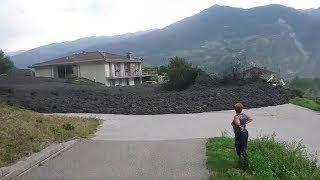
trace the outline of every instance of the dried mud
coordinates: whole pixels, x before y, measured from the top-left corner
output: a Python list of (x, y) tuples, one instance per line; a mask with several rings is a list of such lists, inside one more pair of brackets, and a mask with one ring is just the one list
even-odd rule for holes
[(259, 82), (248, 83), (230, 84), (217, 83), (204, 74), (197, 77), (195, 83), (186, 90), (178, 92), (165, 90), (159, 85), (144, 85), (124, 87), (112, 87), (81, 85), (67, 83), (63, 80), (56, 80), (48, 78), (40, 78), (28, 76), (4, 76), (0, 77), (0, 101), (34, 111), (45, 113), (96, 113), (119, 114), (168, 114), (195, 113), (233, 109), (232, 105), (237, 102), (242, 102), (246, 108), (255, 108), (267, 106), (273, 106), (287, 103), (294, 95), (288, 91), (281, 87), (270, 85), (261, 81)]

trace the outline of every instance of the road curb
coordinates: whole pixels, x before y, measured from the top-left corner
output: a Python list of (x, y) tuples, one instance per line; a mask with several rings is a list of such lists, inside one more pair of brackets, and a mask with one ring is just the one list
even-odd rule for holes
[(0, 180), (9, 180), (15, 178), (19, 176), (25, 172), (39, 165), (41, 165), (52, 159), (72, 147), (75, 143), (79, 141), (78, 139), (76, 140), (72, 140), (64, 143), (56, 144), (51, 145), (40, 152), (33, 154), (30, 156), (10, 166), (0, 168)]

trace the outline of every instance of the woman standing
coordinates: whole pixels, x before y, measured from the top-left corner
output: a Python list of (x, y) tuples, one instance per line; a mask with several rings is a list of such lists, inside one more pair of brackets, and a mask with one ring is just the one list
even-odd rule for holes
[(239, 157), (239, 159), (247, 159), (247, 153), (246, 153), (248, 138), (248, 132), (246, 128), (246, 124), (247, 124), (253, 121), (253, 120), (249, 115), (242, 113), (243, 108), (244, 108), (242, 104), (240, 103), (236, 103), (234, 106), (235, 112), (236, 110), (236, 114), (234, 117), (232, 124), (235, 135), (235, 146), (237, 154)]

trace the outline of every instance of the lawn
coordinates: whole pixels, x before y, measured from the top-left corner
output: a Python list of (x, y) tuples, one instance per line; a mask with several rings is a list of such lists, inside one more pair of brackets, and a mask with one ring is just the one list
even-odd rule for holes
[(275, 141), (274, 137), (266, 137), (249, 141), (248, 150), (248, 158), (247, 162), (239, 161), (234, 148), (234, 142), (233, 138), (227, 137), (220, 137), (208, 139), (207, 146), (207, 164), (210, 174), (210, 179), (289, 179), (320, 179), (320, 169), (316, 164), (316, 160), (312, 160), (307, 156), (304, 148), (300, 143), (290, 144), (283, 142), (279, 142)]
[(295, 98), (290, 100), (290, 103), (294, 104), (311, 109), (316, 111), (320, 111), (320, 101), (318, 100), (314, 100), (307, 98), (301, 98), (297, 97)]
[(0, 104), (0, 124), (1, 122), (0, 131), (0, 167), (6, 166), (18, 160), (35, 152), (38, 152), (53, 143), (58, 143), (77, 138), (84, 138), (94, 133), (99, 125), (99, 121), (96, 119), (75, 118), (59, 116), (47, 116), (27, 110), (23, 110), (18, 108)]
[(320, 93), (320, 78), (301, 78), (297, 77), (293, 79), (285, 86), (292, 90), (298, 93), (299, 96), (312, 97), (314, 98), (319, 97)]

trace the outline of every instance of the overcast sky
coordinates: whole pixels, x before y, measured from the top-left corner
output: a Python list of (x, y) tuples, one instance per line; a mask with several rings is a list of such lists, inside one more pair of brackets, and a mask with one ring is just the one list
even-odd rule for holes
[(314, 8), (320, 7), (320, 0), (228, 0), (1, 0), (0, 13), (0, 49), (7, 51), (11, 51), (34, 48), (49, 43), (67, 41), (89, 36), (112, 35), (164, 27), (174, 22), (197, 13), (215, 4), (246, 8), (270, 4), (281, 4), (299, 9)]

